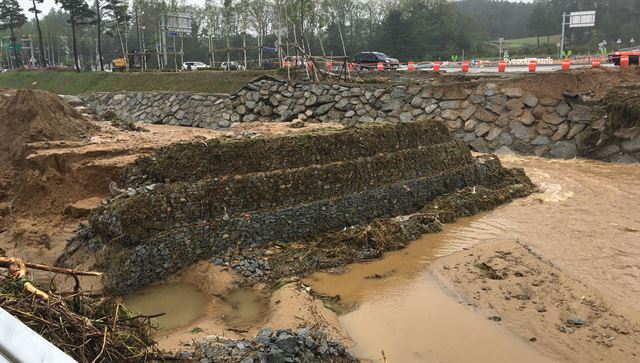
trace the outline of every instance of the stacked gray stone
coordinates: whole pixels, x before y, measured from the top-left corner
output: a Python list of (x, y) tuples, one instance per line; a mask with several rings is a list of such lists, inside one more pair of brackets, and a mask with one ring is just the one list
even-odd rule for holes
[[(565, 159), (584, 155), (582, 142), (592, 130), (601, 131), (604, 127), (604, 119), (595, 117), (591, 107), (578, 103), (536, 94), (509, 85), (509, 81), (502, 83), (473, 83), (436, 87), (428, 85), (390, 85), (385, 87), (349, 84), (289, 83), (269, 77), (262, 77), (249, 83), (233, 95), (224, 95), (153, 93), (103, 93), (83, 95), (83, 99), (100, 113), (110, 109), (124, 119), (152, 123), (223, 129), (235, 122), (285, 122), (297, 119), (309, 122), (339, 122), (347, 125), (363, 122), (407, 121), (433, 119), (444, 122), (456, 138), (463, 140), (473, 149), (480, 152), (512, 152)], [(619, 140), (601, 152), (592, 153), (588, 156), (605, 160), (632, 162), (640, 160), (638, 149), (640, 135), (629, 131)]]
[(107, 111), (113, 111), (116, 115), (124, 120), (156, 124), (187, 126), (217, 129), (230, 127), (232, 121), (231, 102), (228, 95), (214, 94), (196, 94), (161, 92), (137, 92), (133, 93), (92, 93), (80, 96), (86, 103), (95, 109), (99, 115)]

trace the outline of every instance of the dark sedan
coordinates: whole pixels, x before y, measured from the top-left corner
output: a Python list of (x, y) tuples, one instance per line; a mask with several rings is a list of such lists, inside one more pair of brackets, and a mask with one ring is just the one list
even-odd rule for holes
[(355, 55), (353, 62), (360, 65), (364, 68), (377, 68), (378, 63), (382, 63), (385, 69), (398, 69), (399, 65), (400, 65), (398, 59), (392, 58), (383, 53), (377, 52), (362, 52)]

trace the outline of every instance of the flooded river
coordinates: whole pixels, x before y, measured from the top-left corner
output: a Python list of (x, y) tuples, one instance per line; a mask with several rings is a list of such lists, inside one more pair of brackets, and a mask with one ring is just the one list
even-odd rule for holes
[[(457, 361), (494, 362), (501, 361), (538, 362), (547, 360), (534, 350), (529, 343), (513, 336), (492, 322), (461, 305), (440, 288), (426, 269), (430, 262), (437, 258), (484, 241), (518, 239), (532, 246), (534, 250), (562, 270), (628, 306), (640, 310), (640, 225), (640, 165), (615, 165), (583, 160), (566, 161), (513, 157), (502, 161), (507, 166), (523, 167), (542, 192), (506, 205), (490, 212), (463, 219), (446, 226), (442, 233), (424, 236), (404, 250), (387, 253), (384, 259), (366, 264), (353, 264), (345, 274), (318, 273), (305, 280), (316, 290), (327, 295), (340, 295), (344, 307), (353, 310), (341, 317), (341, 321), (355, 342), (354, 353), (364, 358), (382, 360), (382, 350), (389, 361)], [(466, 342), (463, 350), (459, 342)]]

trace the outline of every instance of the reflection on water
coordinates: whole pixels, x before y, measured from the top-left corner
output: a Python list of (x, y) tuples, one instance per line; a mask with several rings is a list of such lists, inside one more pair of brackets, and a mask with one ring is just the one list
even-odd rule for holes
[[(387, 253), (384, 259), (369, 263), (352, 265), (349, 272), (339, 275), (317, 273), (306, 280), (315, 290), (328, 295), (340, 295), (343, 303), (349, 306), (358, 305), (358, 309), (340, 318), (356, 343), (355, 352), (366, 358), (381, 360), (380, 350), (384, 349), (390, 361), (419, 361), (423, 360), (468, 361), (538, 361), (542, 359), (527, 344), (505, 334), (483, 319), (474, 319), (471, 312), (445, 296), (424, 271), (425, 266), (435, 259), (484, 241), (518, 239), (525, 242), (559, 268), (629, 306), (640, 310), (640, 225), (640, 165), (619, 165), (579, 160), (565, 161), (523, 157), (514, 157), (502, 161), (508, 167), (523, 167), (542, 192), (500, 207), (496, 210), (460, 220), (445, 227), (444, 232), (424, 236), (403, 250)], [(459, 349), (461, 341), (472, 348)], [(506, 354), (498, 357), (498, 349)], [(497, 347), (487, 351), (486, 346)]]
[(265, 301), (257, 294), (255, 290), (249, 289), (237, 289), (225, 297), (225, 301), (230, 305), (230, 309), (226, 309), (224, 320), (229, 326), (236, 328), (246, 328), (251, 326), (261, 318), (266, 305)]
[(124, 303), (127, 308), (134, 312), (148, 315), (152, 315), (164, 313), (165, 315), (155, 318), (161, 330), (167, 330), (186, 325), (198, 319), (204, 312), (206, 301), (205, 296), (192, 285), (184, 283), (169, 283), (165, 284), (147, 286), (124, 298)]

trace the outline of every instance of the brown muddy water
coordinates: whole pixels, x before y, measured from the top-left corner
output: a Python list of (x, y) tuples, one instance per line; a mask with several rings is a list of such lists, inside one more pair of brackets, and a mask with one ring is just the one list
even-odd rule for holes
[(223, 300), (216, 301), (215, 306), (210, 306), (208, 297), (193, 285), (183, 282), (171, 282), (171, 283), (151, 285), (141, 289), (130, 295), (123, 298), (124, 303), (132, 312), (148, 315), (165, 314), (154, 319), (159, 329), (159, 334), (171, 333), (171, 331), (198, 321), (206, 314), (208, 318), (218, 318), (229, 327), (240, 329), (249, 328), (262, 318), (265, 308), (264, 297), (260, 296), (254, 289), (236, 289), (225, 296)]
[(147, 286), (124, 298), (123, 301), (127, 308), (133, 312), (148, 315), (165, 314), (154, 319), (160, 330), (167, 330), (186, 325), (198, 319), (204, 312), (206, 304), (205, 296), (194, 286), (186, 283), (174, 282), (175, 283), (160, 284)]
[(383, 259), (371, 263), (350, 265), (347, 273), (339, 274), (317, 273), (304, 281), (315, 290), (326, 295), (340, 295), (342, 303), (338, 308), (350, 311), (339, 318), (355, 343), (354, 352), (359, 357), (381, 361), (383, 349), (389, 362), (428, 361), (484, 362), (539, 362), (548, 360), (531, 347), (529, 342), (521, 340), (448, 296), (427, 271), (428, 265), (435, 259), (485, 241), (518, 239), (531, 245), (535, 251), (564, 271), (628, 306), (640, 310), (640, 221), (640, 165), (609, 164), (584, 160), (559, 161), (527, 157), (507, 157), (502, 162), (508, 167), (523, 167), (542, 192), (500, 207), (494, 211), (459, 220), (457, 223), (446, 225), (443, 232), (424, 236), (403, 250), (387, 253)]

